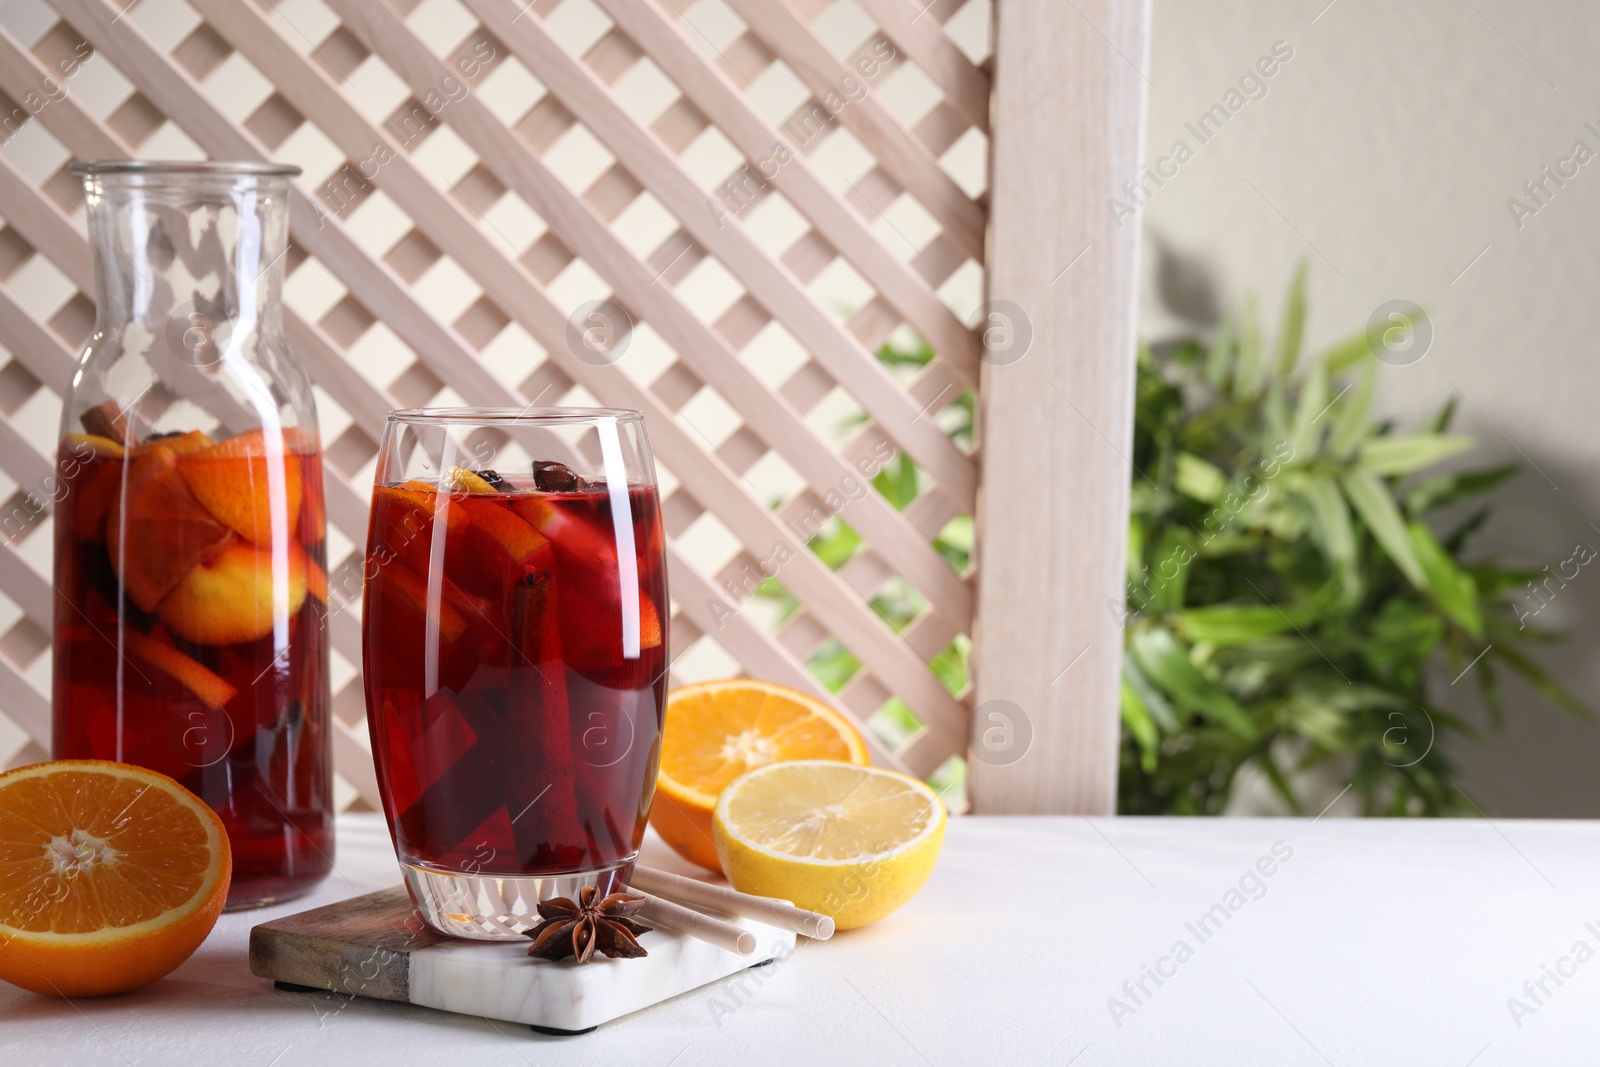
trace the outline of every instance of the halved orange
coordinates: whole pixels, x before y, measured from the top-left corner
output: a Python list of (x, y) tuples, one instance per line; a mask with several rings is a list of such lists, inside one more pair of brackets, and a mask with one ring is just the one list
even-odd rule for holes
[[(179, 457), (178, 467), (190, 488), (216, 519), (255, 544), (270, 544), (273, 536), (272, 522), (275, 499), (285, 516), (285, 530), (294, 532), (303, 495), (302, 468), (297, 455), (288, 449), (303, 437), (286, 432), (282, 438), (268, 437), (259, 429), (244, 432), (215, 445)], [(274, 498), (275, 487), (281, 495)]]
[(870, 763), (865, 742), (853, 723), (824, 702), (790, 687), (754, 679), (737, 678), (695, 684), (675, 689), (668, 695), (657, 789), (649, 820), (663, 840), (686, 859), (712, 870), (721, 870), (712, 834), (712, 812), (724, 787), (749, 770), (774, 762), (803, 759), (837, 760), (859, 766)]
[(106, 525), (107, 547), (111, 563), (128, 597), (142, 610), (150, 613), (201, 562), (233, 538), (233, 534), (199, 502), (178, 470), (178, 457), (168, 448), (160, 447), (131, 462), (112, 499)]
[(73, 997), (123, 992), (154, 981), (177, 967), (202, 943), (221, 913), (230, 883), (232, 863), (226, 831), (215, 813), (194, 795), (165, 775), (123, 764), (88, 760), (36, 764), (0, 774), (0, 913), (0, 979), (41, 994)]

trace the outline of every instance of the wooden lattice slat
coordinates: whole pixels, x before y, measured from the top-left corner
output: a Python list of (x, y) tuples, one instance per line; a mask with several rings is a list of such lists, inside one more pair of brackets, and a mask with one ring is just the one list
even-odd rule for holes
[[(35, 120), (74, 157), (136, 156), (175, 127), (212, 158), (308, 160), (324, 144), (340, 155), (293, 184), (289, 284), (314, 265), (343, 287), (326, 305), (287, 308), (288, 335), (322, 391), (350, 419), (326, 440), (330, 523), (355, 549), (332, 565), (334, 648), (359, 663), (359, 562), (371, 461), (386, 411), (451, 395), (476, 404), (551, 404), (578, 395), (644, 410), (664, 474), (675, 653), (711, 641), (745, 670), (829, 695), (805, 661), (837, 639), (863, 664), (833, 699), (864, 722), (897, 696), (924, 725), (891, 751), (875, 739), (876, 757), (926, 775), (966, 749), (967, 693), (951, 694), (928, 663), (973, 626), (974, 586), (933, 549), (933, 538), (977, 499), (977, 465), (941, 430), (938, 415), (977, 383), (980, 345), (946, 290), (964, 265), (981, 265), (986, 211), (939, 162), (963, 136), (988, 134), (989, 76), (942, 29), (965, 0), (704, 0), (710, 18), (743, 26), (718, 50), (697, 29), (701, 6), (663, 0), (487, 0), (270, 2), (147, 0), (127, 10), (103, 0), (50, 0), (62, 20), (27, 48), (0, 30), (0, 91), (17, 100), (86, 42), (132, 86), (114, 106), (91, 110), (72, 92), (40, 111)], [(12, 414), (27, 398), (64, 389), (92, 293), (76, 183), (59, 168), (37, 184), (0, 154), (0, 341), (10, 353), (20, 389), (0, 391), (0, 465), (25, 493), (48, 475), (51, 441), (13, 425)], [(0, 592), (23, 612), (10, 646), (0, 640), (0, 678), (20, 694), (0, 705), (31, 740), (8, 755), (15, 761), (49, 747), (36, 630), (49, 628), (50, 584), (18, 538), (0, 551)], [(590, 364), (568, 348), (569, 316), (583, 298), (615, 299), (665, 355), (644, 369)], [(909, 125), (870, 89), (837, 112), (818, 109), (864, 57), (877, 57), (880, 80), (913, 63), (937, 98)], [(335, 694), (337, 767), (359, 797), (376, 798), (357, 678)], [(30, 315), (7, 285), (40, 254), (77, 290), (65, 309)], [(773, 631), (747, 606), (749, 580), (782, 545), (790, 552), (776, 577), (800, 607)], [(888, 455), (908, 455), (919, 470), (919, 494), (902, 511), (860, 484)], [(244, 62), (272, 86), (260, 103), (236, 122), (208, 84)], [(531, 74), (543, 90), (507, 120), (479, 92), (505, 64)], [(805, 546), (806, 536), (836, 515), (862, 535), (862, 547), (834, 571)], [(853, 5), (878, 28), (840, 54), (812, 28), (835, 2)], [(632, 113), (620, 86), (646, 65), (680, 92), (646, 123)], [(876, 360), (876, 348), (907, 327), (937, 354), (920, 372), (900, 378)], [(552, 160), (580, 129), (610, 158), (579, 188)], [(900, 581), (928, 606), (898, 633), (872, 608), (871, 598)], [(703, 315), (688, 287), (713, 266), (741, 288), (713, 317)], [(376, 245), (355, 221), (378, 191), (408, 223)], [(777, 197), (804, 222), (776, 251), (752, 222)], [(874, 157), (866, 170), (840, 174), (818, 154), (842, 130)], [(446, 268), (476, 289), (451, 316), (436, 313), (429, 279)], [(646, 201), (675, 224), (638, 250), (626, 239), (629, 214)], [(832, 308), (814, 288), (839, 264), (853, 272), (859, 297), (850, 308)], [(687, 160), (713, 136), (742, 157), (731, 171), (712, 179)], [(777, 116), (754, 85), (781, 72), (810, 95)], [(771, 336), (806, 355), (775, 388), (761, 375)], [(492, 219), (510, 203), (541, 224), (525, 247), (508, 240)], [(361, 94), (377, 69), (406, 96), (376, 118)], [(709, 438), (690, 412), (712, 395), (737, 421)], [(735, 538), (740, 550), (714, 561), (694, 539), (708, 521)], [(848, 396), (865, 419), (842, 437), (817, 420)], [(458, 28), (453, 46), (441, 49), (409, 21), (449, 16)], [(445, 128), (462, 157), (448, 181), (427, 153)], [(794, 140), (790, 160), (752, 185), (750, 171), (781, 140)], [(902, 198), (929, 224), (911, 241), (892, 219)], [(799, 480), (775, 501), (765, 473), (769, 460)], [(600, 27), (586, 43), (563, 37), (568, 14)], [(529, 360), (505, 358), (507, 330), (530, 339)], [(164, 46), (149, 28), (200, 19)], [(746, 190), (730, 211), (712, 207), (727, 187)], [(448, 76), (465, 91), (431, 108)], [(314, 41), (298, 29), (310, 17), (323, 27)], [(579, 270), (589, 291), (572, 299)]]

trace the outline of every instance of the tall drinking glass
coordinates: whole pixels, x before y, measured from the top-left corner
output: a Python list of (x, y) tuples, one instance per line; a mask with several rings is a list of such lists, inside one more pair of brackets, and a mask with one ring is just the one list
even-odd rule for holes
[(444, 933), (476, 939), (513, 939), (534, 922), (537, 901), (594, 885), (604, 894), (625, 883), (640, 844), (654, 793), (666, 686), (667, 590), (658, 495), (642, 414), (631, 410), (439, 408), (391, 412), (379, 449), (366, 558), (363, 650), (368, 717), (382, 798), (407, 886), (425, 922)]

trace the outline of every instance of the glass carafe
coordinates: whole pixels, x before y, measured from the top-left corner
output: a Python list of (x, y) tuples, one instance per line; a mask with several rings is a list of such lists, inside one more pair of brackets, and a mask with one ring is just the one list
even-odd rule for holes
[(333, 853), (325, 518), (315, 405), (309, 379), (284, 339), (280, 311), (291, 167), (252, 164), (116, 162), (74, 165), (84, 183), (97, 289), (97, 321), (63, 405), (55, 518), (54, 747), (56, 758), (97, 758), (132, 763), (170, 775), (214, 807), (227, 827), (234, 857), (229, 909), (255, 906), (305, 893), (330, 871)]

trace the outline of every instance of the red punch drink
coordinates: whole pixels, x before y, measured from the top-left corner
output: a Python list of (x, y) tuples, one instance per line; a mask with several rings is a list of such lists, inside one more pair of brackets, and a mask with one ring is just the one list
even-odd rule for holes
[(99, 758), (131, 763), (168, 774), (216, 809), (228, 830), (234, 865), (229, 907), (247, 906), (299, 895), (328, 874), (333, 848), (327, 726), (328, 703), (323, 513), (320, 456), (298, 437), (267, 442), (258, 429), (214, 444), (203, 432), (156, 436), (128, 447), (102, 435), (70, 434), (62, 441), (58, 466), (62, 490), (56, 514), (56, 582), (54, 684), (54, 749), (57, 758)]
[[(364, 663), (369, 722), (384, 805), (409, 887), (425, 919), (447, 932), (470, 937), (501, 937), (545, 896), (571, 895), (578, 884), (608, 886), (625, 878), (642, 839), (654, 787), (666, 682), (666, 584), (657, 489), (619, 465), (614, 477), (583, 477), (558, 462), (529, 463), (522, 474), (440, 463), (443, 477), (384, 480), (375, 488), (368, 544), (364, 615)], [(480, 915), (487, 887), (501, 896)]]

